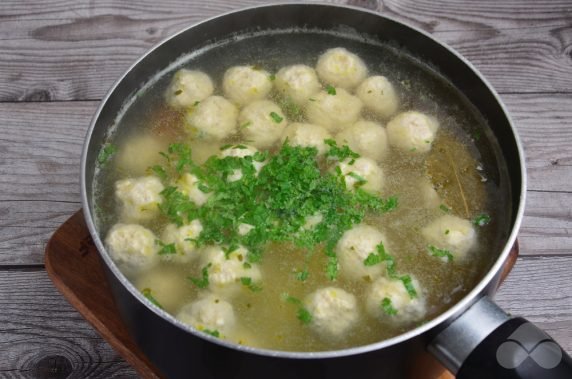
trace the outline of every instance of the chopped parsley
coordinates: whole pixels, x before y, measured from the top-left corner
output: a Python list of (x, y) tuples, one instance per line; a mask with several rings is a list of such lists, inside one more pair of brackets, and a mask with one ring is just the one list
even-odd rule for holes
[(326, 274), (327, 278), (331, 281), (333, 281), (337, 278), (339, 271), (339, 265), (337, 256), (334, 254), (328, 256), (328, 259), (326, 267)]
[(276, 112), (272, 112), (269, 114), (272, 119), (274, 122), (279, 124), (280, 123), (283, 121), (283, 117), (282, 117), (278, 114)]
[(393, 307), (391, 299), (387, 297), (384, 297), (381, 303), (381, 307), (386, 314), (390, 316), (394, 316), (395, 315), (399, 312)]
[(448, 213), (451, 211), (449, 207), (448, 208), (445, 204), (441, 204), (439, 207), (443, 212)]
[(174, 93), (175, 96), (177, 96), (183, 93), (183, 90), (181, 89), (177, 89)]
[(411, 299), (413, 299), (417, 297), (417, 292), (413, 284), (411, 277), (408, 275), (404, 275), (398, 278), (403, 282), (403, 284)]
[(276, 79), (276, 75), (275, 74), (271, 74), (269, 77), (270, 82), (271, 81), (274, 81)]
[(395, 261), (392, 255), (388, 254), (384, 246), (383, 242), (380, 242), (376, 247), (376, 251), (369, 254), (363, 262), (365, 266), (373, 266), (379, 264), (383, 262), (386, 264), (386, 269), (390, 277), (395, 275)]
[[(454, 257), (452, 253), (449, 250), (445, 249), (441, 249), (436, 247), (432, 245), (428, 245), (427, 248), (431, 254), (433, 256), (441, 258), (446, 258), (447, 262), (449, 262), (453, 261)], [(447, 232), (444, 233), (447, 234)]]
[(188, 278), (193, 284), (199, 288), (203, 289), (209, 286), (209, 274), (208, 270), (211, 266), (211, 263), (207, 264), (209, 265), (204, 266), (202, 270), (201, 271), (201, 277), (199, 278), (190, 277)]
[(336, 95), (336, 91), (335, 87), (331, 86), (332, 85), (328, 85), (326, 86), (326, 90), (329, 96), (330, 95)]
[(473, 220), (473, 224), (481, 227), (486, 225), (490, 223), (491, 219), (491, 216), (487, 214), (483, 213), (474, 218)]
[(172, 255), (177, 253), (177, 252), (175, 244), (176, 243), (166, 244), (160, 240), (156, 239), (154, 243), (160, 246), (160, 250), (158, 251), (158, 255)]
[(220, 332), (217, 330), (203, 329), (202, 332), (217, 338), (221, 337), (220, 336)]
[(246, 122), (240, 125), (239, 128), (239, 129), (243, 129), (247, 128), (252, 125), (252, 122), (250, 121), (246, 121)]
[(352, 171), (347, 174), (349, 176), (356, 180), (355, 187), (359, 187), (362, 186), (367, 183), (367, 180), (358, 174)]
[(149, 170), (159, 177), (161, 180), (166, 181), (167, 179), (167, 173), (165, 169), (161, 166), (159, 165), (155, 165), (151, 167), (150, 166)]
[(153, 304), (161, 309), (163, 309), (162, 305), (153, 297), (152, 292), (150, 288), (146, 288), (141, 291), (141, 292), (145, 298), (146, 298)]
[(99, 165), (104, 165), (109, 159), (112, 155), (116, 153), (117, 149), (114, 145), (108, 143), (103, 146), (103, 147), (100, 151), (97, 158), (97, 161)]
[(342, 161), (348, 158), (356, 159), (360, 157), (360, 155), (351, 150), (346, 144), (340, 147), (337, 144), (335, 140), (331, 139), (327, 139), (323, 141), (329, 146), (329, 150), (326, 153), (326, 158), (331, 160), (335, 160)]
[(296, 272), (296, 274), (295, 276), (298, 281), (306, 281), (309, 276), (309, 272), (307, 268), (304, 268), (303, 270)]
[(303, 324), (305, 325), (310, 324), (313, 318), (310, 312), (304, 307), (300, 307), (297, 312), (297, 317), (302, 323)]
[(252, 278), (248, 277), (241, 277), (240, 280), (241, 284), (246, 287), (250, 290), (254, 292), (257, 292), (262, 290), (262, 287), (254, 283), (253, 284)]

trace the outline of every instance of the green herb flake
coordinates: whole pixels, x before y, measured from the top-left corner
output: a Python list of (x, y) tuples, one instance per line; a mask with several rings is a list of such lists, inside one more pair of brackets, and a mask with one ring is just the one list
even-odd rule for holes
[(453, 261), (454, 257), (452, 253), (449, 250), (445, 249), (441, 249), (436, 247), (432, 245), (428, 245), (427, 248), (433, 257), (446, 258), (447, 262), (449, 262)]
[(276, 79), (276, 75), (275, 74), (271, 74), (269, 77), (270, 82), (271, 81), (274, 81)]
[(283, 121), (283, 117), (282, 117), (275, 112), (272, 112), (269, 114), (271, 118), (272, 118), (274, 122), (279, 124), (280, 123)]
[(439, 207), (439, 209), (446, 213), (448, 213), (452, 210), (444, 204), (441, 204)]
[(337, 277), (339, 272), (339, 265), (338, 261), (337, 256), (333, 255), (328, 257), (328, 259), (326, 267), (326, 275), (329, 280), (332, 281), (336, 280)]
[(149, 170), (160, 178), (161, 180), (166, 181), (168, 177), (166, 170), (162, 167), (164, 166), (156, 165), (155, 165), (151, 167), (150, 166)]
[(305, 281), (306, 281), (309, 276), (309, 272), (307, 268), (305, 268), (305, 269), (298, 272), (296, 272), (296, 276), (295, 274), (296, 280), (304, 282)]
[(301, 303), (303, 302), (299, 299), (295, 297), (291, 296), (287, 293), (283, 293), (282, 296), (283, 300), (292, 304), (299, 305), (303, 304)]
[(391, 299), (387, 297), (384, 297), (381, 303), (381, 307), (386, 314), (390, 316), (394, 316), (395, 315), (399, 312), (393, 307)]
[(250, 290), (254, 292), (257, 292), (262, 290), (262, 287), (254, 283), (250, 277), (241, 277), (240, 280), (242, 285), (246, 287)]
[(251, 126), (252, 124), (252, 122), (250, 121), (246, 121), (246, 122), (240, 125), (239, 128), (240, 130), (245, 129)]
[(444, 233), (446, 235), (450, 234), (450, 230), (448, 229), (446, 229)]
[(336, 141), (332, 139), (324, 139), (324, 143), (330, 147), (326, 154), (326, 159), (336, 159), (334, 160), (342, 161), (348, 158), (355, 159), (359, 158), (360, 156), (359, 154), (353, 151), (346, 145), (341, 146), (341, 147), (337, 145)]
[(484, 226), (490, 223), (491, 221), (491, 216), (487, 214), (483, 213), (474, 218), (473, 220), (473, 224), (480, 227)]
[(162, 305), (155, 299), (150, 288), (146, 288), (141, 291), (141, 292), (145, 298), (146, 298), (153, 304), (161, 309), (163, 309)]
[(103, 146), (103, 147), (100, 151), (97, 158), (97, 162), (101, 165), (104, 165), (109, 159), (112, 155), (116, 153), (117, 149), (114, 145), (108, 143)]
[(203, 329), (202, 332), (217, 338), (220, 338), (220, 332), (217, 330)]
[(332, 85), (328, 85), (326, 86), (326, 90), (329, 96), (330, 95), (336, 95), (336, 91), (335, 87), (331, 86)]
[(198, 106), (200, 103), (200, 101), (195, 101), (193, 104), (194, 107)]
[(155, 244), (156, 244), (160, 246), (160, 250), (158, 251), (158, 255), (173, 255), (177, 253), (177, 252), (175, 244), (176, 243), (166, 244), (160, 240), (155, 240)]
[(358, 174), (352, 171), (347, 174), (349, 176), (356, 180), (355, 187), (359, 187), (362, 186), (367, 183), (367, 180)]
[(208, 287), (209, 283), (209, 274), (208, 270), (211, 266), (211, 262), (202, 268), (201, 272), (201, 277), (199, 278), (189, 277), (188, 279), (197, 287), (203, 289)]
[(408, 275), (404, 275), (398, 278), (403, 282), (403, 284), (411, 299), (413, 299), (417, 297), (417, 292), (413, 284), (411, 277)]
[(297, 317), (302, 323), (303, 324), (305, 325), (310, 324), (313, 318), (310, 312), (304, 307), (300, 307), (297, 312)]

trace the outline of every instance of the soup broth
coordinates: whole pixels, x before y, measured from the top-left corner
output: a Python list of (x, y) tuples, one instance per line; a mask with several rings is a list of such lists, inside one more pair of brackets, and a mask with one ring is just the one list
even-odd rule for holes
[[(287, 34), (258, 34), (220, 44), (190, 56), (143, 89), (117, 121), (114, 131), (100, 153), (95, 188), (96, 223), (109, 252), (127, 277), (153, 303), (199, 331), (241, 344), (268, 349), (291, 351), (326, 351), (368, 344), (399, 335), (441, 314), (468, 293), (489, 269), (507, 232), (504, 228), (504, 166), (497, 158), (486, 122), (444, 78), (409, 55), (389, 46), (327, 33), (300, 31)], [(282, 68), (295, 65), (307, 65), (319, 81), (317, 90), (302, 93), (300, 100), (278, 87)], [(368, 88), (360, 85), (373, 76), (384, 76), (396, 95), (395, 109), (381, 110), (367, 102)], [(254, 134), (246, 109), (260, 100), (270, 102), (278, 109), (260, 107), (281, 132)], [(330, 65), (342, 64), (354, 56), (365, 65), (366, 75), (352, 77), (361, 67), (328, 72), (327, 54), (334, 49), (339, 53)], [(312, 215), (304, 213), (317, 197), (300, 199), (305, 193), (295, 189), (317, 172), (309, 188), (325, 197)], [(371, 122), (360, 129), (372, 134), (371, 141), (349, 143), (355, 122)], [(228, 69), (240, 66), (250, 69), (244, 83), (232, 81)], [(234, 212), (245, 203), (260, 207), (260, 218), (246, 209), (248, 223)], [(310, 122), (327, 133), (307, 141), (298, 136), (308, 131)], [(409, 121), (413, 132), (425, 133), (417, 143), (400, 132)], [(223, 220), (226, 213), (237, 216), (232, 228), (221, 221), (219, 235), (214, 220)], [(185, 82), (182, 69), (208, 76), (212, 89), (197, 74)], [(234, 190), (220, 193), (215, 184), (223, 182)], [(213, 114), (204, 115), (208, 101), (215, 103)], [(267, 83), (257, 83), (254, 75), (266, 75)], [(352, 101), (361, 104), (352, 120)], [(346, 95), (341, 105), (324, 105)], [(252, 198), (245, 197), (242, 187), (250, 186)], [(200, 211), (216, 203), (211, 213)], [(353, 219), (346, 215), (359, 208)], [(335, 228), (323, 223), (337, 221)], [(340, 217), (328, 218), (328, 211)], [(292, 131), (297, 122), (301, 131)]]

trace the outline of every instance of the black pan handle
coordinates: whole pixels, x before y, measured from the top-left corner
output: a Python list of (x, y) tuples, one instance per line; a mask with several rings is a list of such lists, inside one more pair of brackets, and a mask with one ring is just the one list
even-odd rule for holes
[(457, 379), (538, 379), (572, 379), (572, 359), (551, 337), (533, 324), (523, 318), (511, 318), (488, 297), (483, 297), (439, 334), (430, 344), (429, 349), (445, 366), (455, 374)]

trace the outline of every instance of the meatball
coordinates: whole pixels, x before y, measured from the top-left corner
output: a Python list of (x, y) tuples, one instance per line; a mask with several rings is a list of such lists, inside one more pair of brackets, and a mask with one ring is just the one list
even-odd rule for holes
[(352, 280), (367, 279), (374, 279), (380, 275), (384, 269), (384, 264), (378, 264), (370, 266), (366, 266), (364, 262), (369, 255), (377, 252), (377, 247), (381, 242), (387, 247), (385, 236), (377, 229), (371, 226), (363, 224), (359, 224), (343, 234), (336, 246), (336, 252), (340, 266), (340, 274), (347, 278)]
[(328, 50), (319, 57), (316, 68), (319, 77), (324, 83), (350, 90), (357, 86), (364, 80), (367, 75), (367, 68), (364, 62), (356, 55), (343, 48), (334, 48)]
[(321, 87), (314, 69), (308, 66), (299, 64), (281, 68), (276, 75), (275, 84), (278, 91), (298, 105), (304, 105), (308, 100), (310, 98), (319, 91)]
[(191, 241), (199, 236), (203, 229), (201, 222), (197, 219), (192, 221), (188, 225), (184, 225), (180, 227), (174, 224), (168, 224), (163, 231), (162, 236), (162, 242), (166, 244), (175, 244), (176, 254), (166, 254), (162, 256), (164, 260), (180, 263), (188, 263), (194, 260), (199, 256), (199, 252), (196, 247), (196, 243)]
[(225, 253), (222, 247), (218, 246), (209, 246), (202, 251), (201, 258), (201, 267), (207, 267), (208, 273), (210, 291), (226, 298), (229, 298), (237, 294), (243, 288), (247, 288), (241, 283), (241, 278), (250, 278), (251, 283), (256, 283), (260, 281), (262, 276), (259, 267), (254, 264), (245, 265), (248, 252), (243, 246), (229, 253)]
[(159, 210), (158, 205), (162, 203), (162, 198), (160, 194), (164, 187), (160, 180), (156, 177), (152, 176), (147, 176), (134, 179), (124, 179), (120, 180), (115, 183), (115, 195), (121, 205), (121, 220), (125, 222), (140, 222), (149, 221), (156, 217)]
[(392, 84), (383, 76), (372, 76), (363, 81), (356, 90), (356, 94), (362, 101), (367, 108), (383, 118), (389, 118), (397, 111), (399, 104), (399, 100), (396, 92)]
[(238, 110), (231, 102), (220, 96), (211, 96), (202, 101), (195, 107), (190, 108), (186, 114), (186, 122), (185, 129), (191, 136), (208, 141), (221, 140), (236, 132), (236, 126), (238, 114)]
[(413, 277), (411, 283), (418, 294), (413, 297), (409, 294), (403, 282), (397, 278), (391, 278), (381, 277), (372, 283), (367, 292), (366, 309), (370, 315), (382, 321), (397, 324), (409, 323), (421, 320), (424, 316), (426, 312), (426, 307), (425, 300), (421, 293), (420, 287), (418, 281)]
[(318, 125), (303, 123), (293, 123), (286, 128), (282, 136), (282, 141), (288, 140), (289, 144), (293, 146), (314, 147), (318, 149), (318, 155), (322, 155), (327, 151), (327, 146), (324, 140), (332, 138), (328, 131), (323, 127)]
[(180, 321), (195, 328), (200, 331), (216, 332), (220, 333), (223, 338), (228, 334), (233, 332), (236, 324), (236, 319), (232, 305), (215, 294), (206, 294), (200, 299), (186, 305), (181, 308), (176, 317)]
[(167, 149), (167, 144), (152, 135), (146, 134), (138, 134), (138, 135), (128, 138), (126, 144), (119, 149), (117, 156), (117, 168), (131, 176), (137, 176), (144, 175), (151, 166), (162, 163), (162, 158), (159, 153)]
[(416, 111), (410, 111), (401, 113), (392, 119), (387, 125), (387, 132), (390, 145), (403, 151), (407, 151), (417, 153), (425, 153), (429, 151), (435, 138), (439, 125), (436, 119), (432, 117)]
[(171, 82), (165, 93), (165, 98), (167, 103), (174, 108), (188, 108), (212, 95), (214, 88), (212, 81), (208, 75), (200, 71), (194, 70), (180, 69), (173, 77)]
[(105, 243), (111, 257), (122, 269), (129, 273), (133, 273), (149, 269), (156, 265), (159, 260), (158, 251), (158, 247), (155, 242), (156, 238), (153, 232), (142, 226), (134, 224), (124, 224), (118, 223), (111, 228), (106, 237)]
[(268, 100), (255, 101), (243, 108), (239, 116), (238, 123), (240, 131), (246, 140), (250, 141), (255, 146), (261, 149), (267, 149), (277, 142), (282, 134), (288, 123), (284, 114), (278, 105)]
[(179, 179), (176, 184), (179, 191), (188, 196), (190, 200), (194, 202), (197, 206), (201, 206), (205, 204), (212, 194), (204, 192), (199, 188), (200, 182), (198, 178), (194, 175), (188, 173), (184, 173)]
[[(249, 156), (253, 156), (259, 151), (255, 148), (250, 146), (242, 145), (236, 145), (236, 146), (225, 149), (220, 154), (222, 158), (229, 157), (244, 158)], [(241, 169), (236, 169), (226, 178), (230, 182), (236, 181), (242, 179), (243, 174)], [(264, 162), (258, 162), (253, 160), (253, 165), (257, 175), (264, 165)]]
[(311, 123), (324, 126), (329, 131), (333, 133), (337, 132), (355, 123), (359, 118), (362, 107), (362, 102), (356, 97), (350, 94), (342, 88), (338, 88), (335, 95), (323, 91), (314, 96), (313, 101), (309, 102), (306, 108), (306, 116)]
[(357, 302), (355, 296), (339, 288), (333, 287), (327, 287), (318, 290), (309, 295), (305, 300), (304, 303), (312, 318), (310, 326), (315, 332), (325, 339), (337, 339), (342, 337), (357, 323), (359, 316), (357, 306)]
[(421, 233), (428, 243), (440, 249), (444, 249), (449, 250), (455, 259), (464, 259), (469, 252), (476, 246), (476, 233), (474, 228), (470, 221), (451, 215), (444, 215), (434, 221), (422, 229)]
[(152, 269), (136, 277), (135, 284), (136, 288), (141, 291), (148, 290), (156, 301), (168, 312), (173, 312), (177, 310), (186, 297), (190, 294), (188, 285), (177, 269), (173, 267), (156, 266)]
[(265, 99), (273, 87), (270, 78), (270, 74), (266, 71), (249, 66), (235, 66), (226, 71), (223, 78), (223, 89), (225, 96), (238, 105), (243, 106), (257, 100)]
[(343, 130), (335, 136), (338, 145), (347, 145), (354, 151), (363, 156), (379, 162), (387, 153), (389, 148), (385, 129), (379, 123), (362, 120), (357, 122), (349, 128)]
[(361, 158), (353, 159), (349, 158), (341, 162), (337, 165), (344, 179), (345, 185), (348, 190), (353, 191), (359, 188), (371, 193), (380, 193), (384, 182), (384, 175), (382, 170), (376, 163), (376, 162), (368, 158), (360, 157)]

